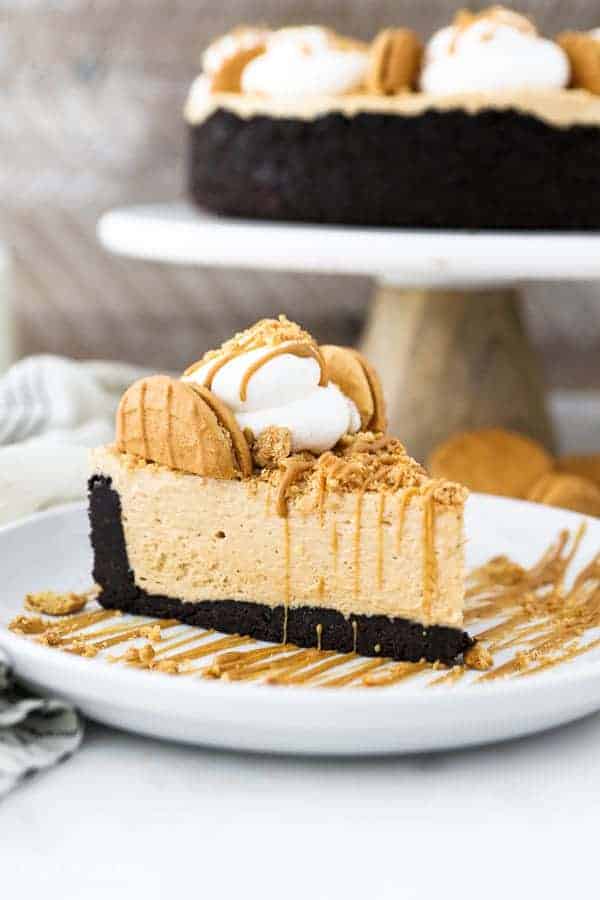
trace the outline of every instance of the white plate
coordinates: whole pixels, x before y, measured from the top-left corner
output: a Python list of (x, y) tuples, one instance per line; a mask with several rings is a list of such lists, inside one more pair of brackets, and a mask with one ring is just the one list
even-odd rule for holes
[[(85, 659), (42, 646), (6, 630), (10, 619), (21, 611), (25, 593), (42, 589), (83, 590), (90, 585), (91, 554), (88, 545), (88, 523), (83, 505), (77, 504), (30, 518), (0, 530), (0, 571), (3, 577), (0, 604), (0, 645), (7, 651), (21, 677), (36, 689), (44, 689), (72, 700), (90, 717), (115, 726), (159, 737), (199, 744), (249, 750), (301, 753), (367, 754), (440, 750), (506, 739), (534, 732), (574, 720), (600, 708), (600, 651), (593, 651), (569, 663), (532, 677), (475, 684), (468, 680), (445, 686), (427, 687), (427, 679), (416, 678), (389, 688), (352, 688), (331, 690), (221, 682), (189, 677), (177, 677), (110, 664), (98, 658)], [(523, 564), (532, 564), (561, 528), (576, 528), (582, 517), (538, 505), (474, 495), (467, 506), (468, 565), (478, 565), (497, 553), (506, 553)], [(574, 564), (577, 569), (600, 548), (600, 520), (588, 519), (589, 528)]]

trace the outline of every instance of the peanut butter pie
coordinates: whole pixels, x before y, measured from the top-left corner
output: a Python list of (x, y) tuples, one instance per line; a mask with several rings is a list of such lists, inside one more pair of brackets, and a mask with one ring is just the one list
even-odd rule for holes
[(93, 450), (93, 472), (90, 482), (90, 515), (95, 577), (103, 606), (129, 612), (177, 619), (190, 624), (265, 640), (405, 660), (453, 661), (473, 643), (462, 628), (464, 594), (463, 517), (466, 489), (449, 481), (429, 478), (424, 469), (408, 456), (400, 441), (387, 435), (384, 404), (378, 376), (358, 351), (338, 346), (319, 346), (302, 328), (282, 317), (257, 323), (190, 367), (180, 380), (158, 374), (138, 381), (123, 396), (118, 413), (116, 444)]
[(568, 31), (552, 39), (542, 36), (530, 18), (496, 5), (477, 14), (462, 9), (451, 23), (423, 42), (405, 23), (382, 30), (369, 42), (358, 41), (318, 26), (237, 29), (212, 43), (203, 55), (203, 70), (192, 86), (184, 110), (189, 129), (189, 185), (192, 199), (210, 210), (238, 216), (331, 223), (440, 228), (508, 229), (600, 229), (600, 145), (600, 28), (589, 32)]

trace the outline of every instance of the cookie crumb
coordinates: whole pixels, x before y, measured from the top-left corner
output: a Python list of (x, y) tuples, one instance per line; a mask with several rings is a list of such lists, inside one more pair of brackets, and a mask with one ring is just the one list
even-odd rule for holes
[(481, 643), (477, 642), (464, 653), (464, 661), (467, 668), (482, 671), (492, 669), (494, 662), (491, 654)]
[(39, 617), (32, 617), (21, 615), (17, 615), (9, 624), (9, 630), (19, 634), (41, 634), (48, 629), (48, 623)]
[(167, 659), (160, 660), (151, 666), (154, 670), (169, 674), (178, 674), (180, 671), (180, 664), (173, 659)]
[(261, 468), (277, 468), (280, 462), (290, 456), (292, 448), (291, 433), (289, 429), (284, 427), (270, 426), (264, 430), (254, 443), (252, 450), (253, 458), (256, 465)]
[(53, 616), (61, 616), (79, 612), (85, 607), (88, 598), (87, 595), (72, 593), (67, 593), (61, 594), (49, 591), (27, 594), (24, 605), (29, 610), (42, 613)]
[(132, 647), (128, 649), (122, 658), (125, 662), (136, 665), (140, 665), (144, 667), (150, 667), (153, 662), (155, 655), (154, 649), (149, 642), (140, 648), (136, 647)]

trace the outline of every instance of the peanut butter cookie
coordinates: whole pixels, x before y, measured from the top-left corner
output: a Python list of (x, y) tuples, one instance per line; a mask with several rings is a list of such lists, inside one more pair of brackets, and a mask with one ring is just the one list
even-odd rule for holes
[(429, 457), (429, 468), (432, 475), (459, 482), (475, 491), (519, 498), (525, 498), (534, 483), (553, 468), (553, 459), (540, 444), (525, 436), (500, 429), (485, 429), (454, 435), (438, 446)]

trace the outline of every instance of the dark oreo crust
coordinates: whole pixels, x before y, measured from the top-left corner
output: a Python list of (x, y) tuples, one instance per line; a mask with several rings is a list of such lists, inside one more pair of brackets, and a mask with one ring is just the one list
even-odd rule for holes
[[(162, 618), (176, 618), (187, 624), (232, 634), (239, 633), (261, 640), (277, 643), (282, 640), (284, 628), (284, 606), (274, 608), (258, 603), (228, 600), (187, 602), (161, 595), (150, 595), (135, 584), (135, 576), (129, 565), (121, 518), (120, 495), (111, 487), (111, 478), (95, 475), (89, 481), (89, 513), (94, 561), (93, 578), (102, 589), (98, 600), (104, 607)], [(425, 627), (408, 619), (358, 615), (347, 619), (335, 610), (310, 607), (301, 607), (288, 610), (287, 641), (302, 647), (317, 647), (317, 624), (322, 626), (320, 645), (322, 649), (350, 652), (354, 649), (354, 630), (351, 622), (356, 622), (356, 651), (362, 656), (379, 656), (416, 662), (422, 658), (452, 664), (473, 642), (466, 632), (454, 628), (438, 626)]]
[(558, 127), (516, 110), (484, 110), (472, 115), (461, 110), (429, 111), (414, 116), (362, 112), (350, 118), (336, 111), (308, 121), (259, 115), (245, 119), (221, 108), (200, 124), (189, 126), (189, 192), (196, 203), (217, 213), (252, 218), (338, 224), (460, 229), (591, 230), (600, 228), (600, 127), (578, 125)]

